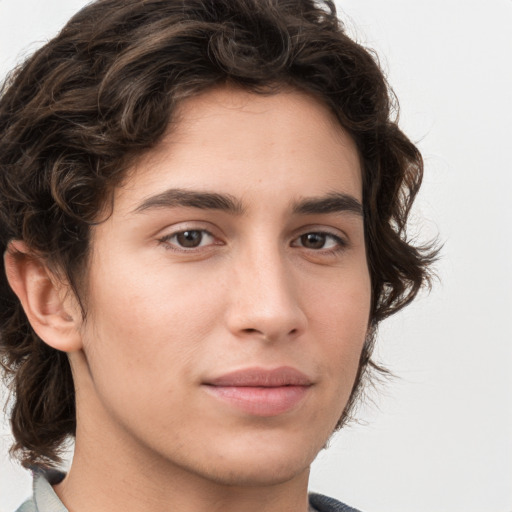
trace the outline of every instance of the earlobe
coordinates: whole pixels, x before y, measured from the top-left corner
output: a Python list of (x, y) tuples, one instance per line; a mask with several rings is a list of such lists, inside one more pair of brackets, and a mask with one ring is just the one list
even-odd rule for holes
[(15, 240), (10, 242), (4, 254), (4, 262), (7, 278), (11, 287), (19, 299), (33, 329), (44, 342), (55, 349), (67, 352), (72, 352), (82, 349), (82, 343), (79, 328), (80, 313), (72, 311), (70, 304), (70, 296), (69, 287), (58, 279), (41, 259), (31, 251), (25, 243), (19, 240)]

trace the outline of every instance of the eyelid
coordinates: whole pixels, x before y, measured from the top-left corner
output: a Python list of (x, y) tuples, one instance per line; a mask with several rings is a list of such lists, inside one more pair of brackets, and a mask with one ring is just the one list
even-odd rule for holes
[(350, 239), (346, 232), (338, 227), (315, 224), (310, 225), (302, 226), (301, 228), (294, 230), (293, 237), (294, 240), (302, 236), (307, 234), (314, 233), (330, 236), (338, 240), (343, 244), (348, 245)]
[[(345, 239), (338, 235), (325, 231), (314, 230), (316, 231), (307, 231), (294, 238), (292, 241), (292, 246), (300, 247), (317, 252), (324, 251), (333, 251), (347, 247), (348, 243)], [(329, 238), (335, 241), (336, 247), (330, 247), (326, 248), (314, 249), (306, 247), (301, 243), (301, 244), (294, 245), (294, 243), (300, 240), (304, 236), (310, 234), (315, 234), (325, 236), (328, 240)]]
[(208, 231), (204, 229), (184, 229), (182, 230), (176, 231), (165, 236), (161, 238), (161, 240), (168, 241), (182, 234), (189, 232), (197, 232), (202, 233), (212, 238), (214, 238), (213, 234)]

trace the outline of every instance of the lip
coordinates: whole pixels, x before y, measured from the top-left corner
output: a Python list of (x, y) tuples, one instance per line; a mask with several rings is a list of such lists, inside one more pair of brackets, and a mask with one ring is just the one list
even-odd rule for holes
[(250, 415), (268, 417), (283, 414), (294, 409), (304, 400), (313, 384), (312, 380), (303, 373), (293, 367), (280, 367), (275, 369), (251, 368), (231, 372), (204, 382), (203, 387), (211, 395), (230, 406)]

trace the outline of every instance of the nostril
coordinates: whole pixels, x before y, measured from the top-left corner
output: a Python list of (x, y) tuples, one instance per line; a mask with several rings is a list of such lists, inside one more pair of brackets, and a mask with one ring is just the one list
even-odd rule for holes
[(248, 334), (253, 334), (261, 332), (256, 329), (252, 328), (247, 328), (243, 330), (244, 332)]
[[(243, 333), (249, 335), (256, 335), (261, 336), (266, 339), (270, 339), (272, 336), (269, 334), (267, 334), (262, 330), (257, 329), (253, 328), (246, 328), (241, 330)], [(292, 335), (292, 336), (298, 333), (300, 331), (296, 328), (292, 328), (288, 333), (288, 335)]]

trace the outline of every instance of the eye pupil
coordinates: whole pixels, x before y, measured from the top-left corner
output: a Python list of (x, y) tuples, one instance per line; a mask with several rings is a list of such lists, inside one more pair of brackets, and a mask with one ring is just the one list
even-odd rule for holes
[(176, 239), (179, 244), (183, 247), (191, 248), (199, 246), (202, 240), (202, 232), (197, 230), (191, 230), (185, 231), (180, 233), (176, 235)]
[(308, 248), (315, 249), (320, 249), (324, 247), (326, 240), (326, 235), (319, 233), (309, 233), (301, 236), (301, 242), (303, 246)]

